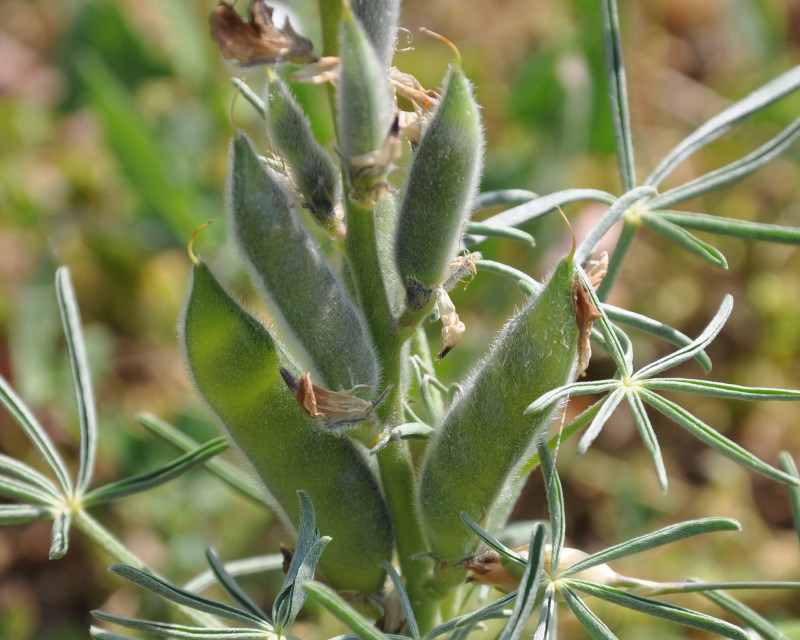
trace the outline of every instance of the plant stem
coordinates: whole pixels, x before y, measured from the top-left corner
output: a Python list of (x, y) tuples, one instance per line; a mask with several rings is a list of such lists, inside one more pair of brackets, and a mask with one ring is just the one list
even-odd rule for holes
[[(119, 562), (147, 572), (157, 577), (161, 577), (151, 569), (137, 556), (133, 553), (120, 541), (107, 530), (84, 509), (77, 509), (73, 515), (73, 524), (108, 552), (114, 558)], [(219, 620), (215, 617), (185, 606), (177, 605), (188, 617), (198, 624), (207, 627), (219, 626)]]

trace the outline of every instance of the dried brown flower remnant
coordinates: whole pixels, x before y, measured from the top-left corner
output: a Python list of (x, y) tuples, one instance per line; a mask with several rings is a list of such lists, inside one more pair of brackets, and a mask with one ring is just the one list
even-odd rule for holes
[[(504, 592), (508, 593), (518, 588), (524, 568), (506, 561), (496, 550), (486, 550), (463, 560), (459, 564), (472, 572), (469, 581), (490, 585)], [(610, 585), (618, 583), (621, 577), (606, 564), (600, 564), (575, 574), (571, 577), (593, 581), (599, 584)], [(588, 556), (586, 553), (578, 549), (563, 547), (559, 557), (559, 565), (553, 573), (557, 575), (566, 568)], [(544, 566), (549, 570), (551, 561), (552, 545), (546, 544), (544, 550)], [(529, 556), (529, 546), (528, 544), (513, 549), (523, 560), (527, 560)]]
[(223, 57), (237, 62), (243, 66), (270, 64), (286, 61), (303, 64), (315, 61), (312, 42), (296, 33), (287, 17), (281, 30), (272, 21), (273, 8), (269, 6), (262, 0), (252, 0), (249, 9), (249, 21), (245, 22), (231, 4), (221, 2), (210, 15), (211, 36), (216, 42)]
[[(578, 348), (578, 375), (582, 374), (588, 366), (591, 355), (591, 348), (590, 339), (593, 322), (601, 317), (599, 310), (595, 307), (585, 287), (580, 279), (576, 278), (573, 286), (572, 299), (576, 318), (576, 322), (579, 329)], [(608, 255), (604, 252), (600, 259), (592, 262), (586, 272), (590, 282), (596, 290), (608, 270)]]
[(461, 340), (465, 331), (465, 326), (457, 314), (455, 306), (444, 288), (440, 287), (436, 291), (437, 298), (436, 303), (437, 308), (442, 325), (441, 333), (443, 342), (443, 348), (435, 358), (438, 362), (448, 354)]
[(298, 379), (281, 366), (280, 372), (287, 385), (292, 392), (303, 411), (310, 417), (321, 420), (329, 426), (336, 426), (356, 423), (369, 418), (374, 407), (382, 401), (388, 389), (373, 403), (348, 393), (334, 392), (312, 384), (310, 373), (304, 373)]

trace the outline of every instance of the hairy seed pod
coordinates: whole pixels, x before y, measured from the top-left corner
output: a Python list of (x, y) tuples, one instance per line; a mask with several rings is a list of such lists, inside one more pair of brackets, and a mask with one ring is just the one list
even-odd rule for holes
[(337, 106), (339, 150), (343, 157), (350, 181), (350, 197), (363, 206), (371, 209), (388, 191), (385, 178), (395, 157), (399, 136), (392, 133), (392, 101), (385, 68), (372, 46), (357, 18), (353, 16), (349, 8), (345, 6), (340, 34), (340, 75), (337, 90)]
[(463, 511), (476, 522), (485, 523), (493, 507), (518, 472), (518, 466), (550, 425), (555, 410), (545, 415), (534, 416), (522, 415), (528, 404), (545, 392), (569, 382), (574, 375), (577, 352), (578, 329), (573, 308), (572, 295), (576, 271), (569, 257), (560, 263), (543, 291), (509, 321), (444, 418), (430, 446), (421, 474), (419, 502), (432, 553), (443, 560), (454, 562), (472, 553), (477, 542), (473, 533), (462, 522), (459, 515)]
[(271, 173), (263, 167), (246, 137), (240, 136), (233, 142), (230, 188), (231, 217), (235, 236), (272, 305), (272, 310), (279, 314), (283, 327), (305, 351), (319, 376), (314, 376), (328, 388), (334, 390), (348, 389), (358, 384), (377, 386), (378, 366), (361, 312), (355, 307), (342, 283), (334, 273), (314, 240), (291, 209), (287, 194)]
[(294, 184), (302, 196), (304, 204), (317, 222), (327, 228), (334, 228), (342, 214), (339, 205), (341, 195), (340, 174), (333, 160), (314, 137), (308, 119), (281, 78), (267, 67), (269, 80), (266, 94), (267, 120), (271, 143), (289, 167)]
[(372, 0), (349, 0), (353, 13), (360, 21), (368, 38), (376, 52), (383, 67), (388, 68), (392, 60), (397, 33), (400, 8), (400, 0), (383, 0), (379, 2)]
[(478, 108), (473, 96), (471, 86), (459, 67), (453, 66), (448, 72), (443, 93), (436, 111), (424, 131), (413, 158), (400, 212), (395, 252), (396, 263), (408, 289), (414, 280), (427, 289), (434, 289), (441, 284), (449, 265), (456, 254), (459, 241), (479, 179), (482, 165), (483, 137)]
[(393, 537), (390, 517), (376, 480), (363, 457), (348, 439), (331, 437), (300, 411), (280, 372), (280, 366), (296, 367), (266, 328), (246, 312), (222, 288), (205, 265), (199, 261), (194, 268), (179, 330), (187, 363), (197, 389), (264, 483), (279, 512), (291, 526), (297, 527), (300, 515), (296, 491), (303, 488), (312, 499), (320, 532), (333, 538), (319, 564), (334, 588), (371, 593), (381, 589), (385, 575), (379, 564), (391, 558)]

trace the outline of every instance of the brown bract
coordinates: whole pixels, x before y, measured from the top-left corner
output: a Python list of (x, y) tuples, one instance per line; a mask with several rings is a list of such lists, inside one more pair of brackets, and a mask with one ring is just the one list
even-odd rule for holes
[(245, 22), (232, 5), (223, 2), (218, 5), (210, 15), (211, 36), (216, 42), (223, 57), (237, 62), (243, 66), (270, 64), (286, 61), (303, 64), (315, 61), (312, 42), (296, 33), (287, 17), (281, 30), (272, 21), (273, 8), (269, 6), (262, 0), (252, 0), (249, 9), (249, 21)]

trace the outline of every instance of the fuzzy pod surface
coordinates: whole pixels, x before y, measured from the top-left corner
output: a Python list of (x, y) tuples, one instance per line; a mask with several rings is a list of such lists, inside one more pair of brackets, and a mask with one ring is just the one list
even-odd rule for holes
[(477, 540), (473, 532), (464, 525), (459, 514), (463, 511), (476, 522), (485, 523), (499, 497), (515, 477), (519, 465), (539, 438), (543, 437), (557, 409), (535, 417), (522, 414), (528, 404), (544, 393), (569, 382), (574, 375), (577, 353), (578, 330), (571, 298), (576, 271), (569, 257), (561, 261), (544, 289), (508, 322), (444, 418), (429, 448), (421, 473), (419, 502), (426, 532), (432, 553), (443, 560), (455, 562), (472, 553)]
[(342, 154), (348, 159), (372, 153), (379, 149), (384, 142), (392, 122), (392, 101), (387, 79), (386, 70), (359, 21), (352, 13), (349, 8), (345, 7), (340, 34), (340, 77), (336, 93), (339, 143)]
[(266, 92), (267, 121), (271, 142), (290, 169), (295, 184), (311, 214), (317, 222), (324, 226), (335, 224), (338, 216), (337, 205), (341, 196), (340, 174), (332, 158), (315, 139), (308, 119), (284, 82), (276, 73), (268, 71), (269, 80)]
[(305, 490), (312, 499), (320, 532), (333, 538), (321, 558), (320, 566), (334, 588), (371, 593), (381, 589), (386, 574), (379, 564), (392, 558), (393, 530), (388, 510), (377, 483), (364, 458), (347, 438), (334, 438), (302, 413), (280, 375), (279, 366), (295, 367), (266, 328), (228, 295), (203, 263), (194, 266), (179, 331), (187, 363), (196, 387), (238, 447), (254, 468), (278, 506), (279, 513), (297, 528), (300, 516), (296, 490)]
[(395, 259), (404, 281), (415, 280), (429, 289), (440, 285), (449, 264), (454, 258), (465, 221), (469, 218), (471, 204), (481, 172), (484, 141), (478, 106), (474, 98), (471, 85), (458, 66), (453, 65), (448, 72), (442, 97), (436, 111), (424, 130), (412, 161), (400, 213), (395, 251)]
[(397, 33), (400, 10), (400, 0), (383, 0), (379, 2), (372, 0), (349, 0), (353, 13), (360, 21), (368, 38), (376, 52), (382, 65), (388, 68), (392, 60)]
[(378, 365), (361, 311), (356, 308), (344, 286), (322, 254), (316, 242), (298, 219), (283, 188), (262, 165), (247, 138), (241, 135), (233, 142), (230, 187), (231, 218), (236, 239), (275, 310), (279, 313), (287, 330), (308, 355), (317, 373), (323, 378), (316, 382), (332, 390), (349, 389), (358, 384), (376, 386), (378, 381)]

